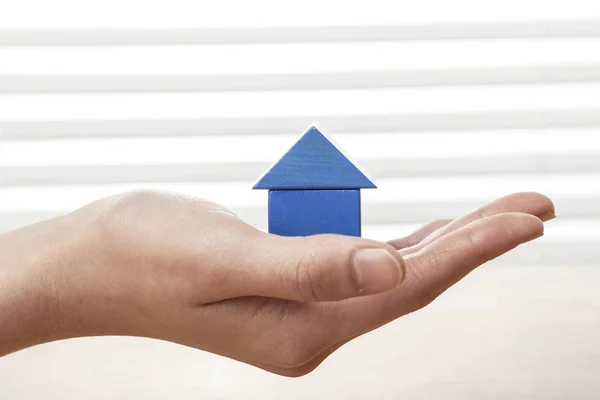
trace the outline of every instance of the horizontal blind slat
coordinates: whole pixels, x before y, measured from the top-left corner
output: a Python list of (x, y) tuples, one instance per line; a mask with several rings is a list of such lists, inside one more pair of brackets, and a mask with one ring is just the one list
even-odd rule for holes
[(587, 65), (600, 63), (600, 55), (596, 50), (600, 45), (600, 37), (573, 41), (564, 39), (512, 41), (501, 40), (491, 41), (426, 42), (420, 43), (406, 42), (374, 43), (334, 43), (274, 45), (173, 46), (133, 47), (0, 48), (0, 74), (53, 75), (205, 75), (284, 74), (348, 72), (398, 70), (431, 70), (515, 67), (521, 66), (538, 67), (557, 65)]
[(66, 94), (10, 95), (0, 96), (0, 120), (17, 119), (33, 120), (82, 118), (95, 119), (106, 119), (215, 118), (237, 119), (242, 118), (297, 117), (307, 115), (384, 115), (392, 113), (443, 113), (477, 111), (483, 112), (502, 111), (509, 109), (530, 109), (557, 108), (565, 110), (600, 108), (600, 83), (571, 83), (538, 85), (398, 88), (388, 89), (257, 92), (170, 93), (126, 94)]
[(452, 113), (437, 113), (427, 112), (416, 114), (399, 113), (395, 114), (366, 115), (362, 113), (351, 115), (331, 115), (320, 113), (312, 116), (288, 117), (211, 118), (197, 119), (183, 118), (177, 119), (163, 118), (110, 120), (75, 118), (68, 120), (0, 120), (0, 140), (29, 140), (107, 138), (166, 137), (222, 135), (296, 135), (316, 120), (325, 126), (330, 133), (346, 133), (367, 134), (374, 131), (383, 132), (445, 131), (502, 130), (506, 131), (528, 129), (536, 130), (545, 129), (600, 127), (600, 108), (587, 108), (567, 110), (561, 109), (530, 109), (514, 109), (495, 111), (468, 111)]
[[(200, 136), (194, 137), (114, 138), (103, 138), (5, 141), (0, 148), (0, 167), (78, 166), (140, 166), (221, 163), (226, 164), (256, 162), (269, 164), (282, 155), (297, 141), (302, 132), (291, 135)], [(532, 160), (542, 157), (560, 155), (584, 156), (600, 152), (600, 141), (595, 140), (600, 134), (600, 129), (586, 128), (564, 128), (548, 130), (512, 130), (508, 132), (500, 130), (484, 130), (441, 132), (437, 131), (399, 132), (369, 132), (363, 135), (350, 133), (335, 133), (330, 136), (355, 160), (402, 160), (407, 161), (423, 159), (432, 160), (434, 169), (438, 160), (465, 158), (475, 161), (480, 158), (494, 157), (531, 156)]]
[(118, 46), (166, 44), (173, 45), (207, 44), (262, 43), (284, 43), (338, 41), (373, 41), (487, 39), (508, 38), (514, 39), (567, 37), (571, 38), (592, 37), (600, 37), (600, 20), (573, 20), (571, 21), (543, 21), (439, 24), (404, 25), (340, 26), (225, 28), (147, 29), (43, 29), (38, 28), (16, 29), (0, 29), (0, 46)]
[[(0, 167), (0, 186), (39, 186), (93, 184), (150, 183), (170, 182), (174, 183), (242, 181), (255, 179), (267, 170), (271, 163), (252, 162), (228, 163), (198, 163), (193, 164), (125, 165), (100, 165), (38, 166)], [(376, 178), (447, 176), (478, 176), (483, 175), (581, 173), (600, 171), (600, 153), (588, 154), (555, 154), (450, 158), (382, 159), (357, 159), (360, 165)]]
[(600, 81), (600, 63), (591, 65), (565, 65), (530, 67), (513, 67), (443, 70), (411, 70), (352, 72), (340, 72), (301, 74), (210, 75), (149, 75), (88, 75), (0, 75), (0, 93), (10, 94), (27, 93), (147, 93), (174, 92), (182, 93), (199, 92), (268, 91), (355, 89), (413, 87), (492, 85), (591, 82)]

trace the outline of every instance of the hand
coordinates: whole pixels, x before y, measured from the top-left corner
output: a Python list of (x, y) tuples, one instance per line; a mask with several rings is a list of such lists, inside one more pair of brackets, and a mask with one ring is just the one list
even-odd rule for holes
[[(406, 238), (383, 243), (365, 239), (331, 235), (319, 235), (303, 238), (287, 238), (264, 233), (246, 224), (229, 211), (215, 204), (193, 198), (150, 192), (134, 192), (97, 201), (70, 214), (13, 232), (0, 238), (0, 265), (23, 266), (17, 274), (0, 270), (8, 289), (0, 300), (0, 327), (13, 326), (13, 332), (0, 332), (0, 355), (39, 343), (81, 336), (121, 335), (150, 337), (190, 346), (241, 361), (280, 375), (299, 376), (310, 372), (338, 348), (353, 338), (425, 306), (476, 267), (523, 243), (543, 235), (543, 221), (553, 217), (553, 205), (545, 196), (531, 193), (513, 195), (496, 201), (459, 219), (435, 222)], [(10, 298), (19, 299), (20, 315), (10, 306)]]

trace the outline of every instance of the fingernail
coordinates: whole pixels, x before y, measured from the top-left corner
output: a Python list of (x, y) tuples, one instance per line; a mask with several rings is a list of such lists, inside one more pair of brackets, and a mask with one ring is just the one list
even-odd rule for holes
[(556, 215), (554, 214), (555, 213), (550, 211), (545, 213), (538, 217), (545, 222), (553, 219), (556, 218)]
[(403, 272), (399, 261), (387, 251), (383, 249), (361, 249), (355, 255), (353, 264), (356, 281), (359, 290), (362, 294), (375, 293), (379, 293), (396, 287), (403, 277)]

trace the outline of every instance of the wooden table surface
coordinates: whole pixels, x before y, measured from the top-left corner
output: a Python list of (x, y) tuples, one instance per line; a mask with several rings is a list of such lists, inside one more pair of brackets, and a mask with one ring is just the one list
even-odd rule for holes
[(283, 378), (222, 358), (169, 343), (135, 338), (93, 338), (60, 342), (36, 347), (0, 359), (0, 399), (180, 399), (460, 399), (600, 399), (600, 265), (580, 266), (501, 266), (492, 264), (476, 271), (426, 309), (396, 321), (347, 345), (309, 376), (295, 379)]

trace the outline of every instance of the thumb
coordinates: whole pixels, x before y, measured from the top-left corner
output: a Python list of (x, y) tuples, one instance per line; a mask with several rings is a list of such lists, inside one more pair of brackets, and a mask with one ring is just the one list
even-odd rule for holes
[(287, 237), (265, 234), (245, 244), (244, 268), (239, 268), (246, 272), (237, 289), (245, 295), (253, 295), (301, 301), (331, 301), (384, 292), (395, 288), (401, 281), (404, 275), (404, 263), (397, 251), (390, 245), (365, 239), (338, 235), (317, 235), (305, 237)]

